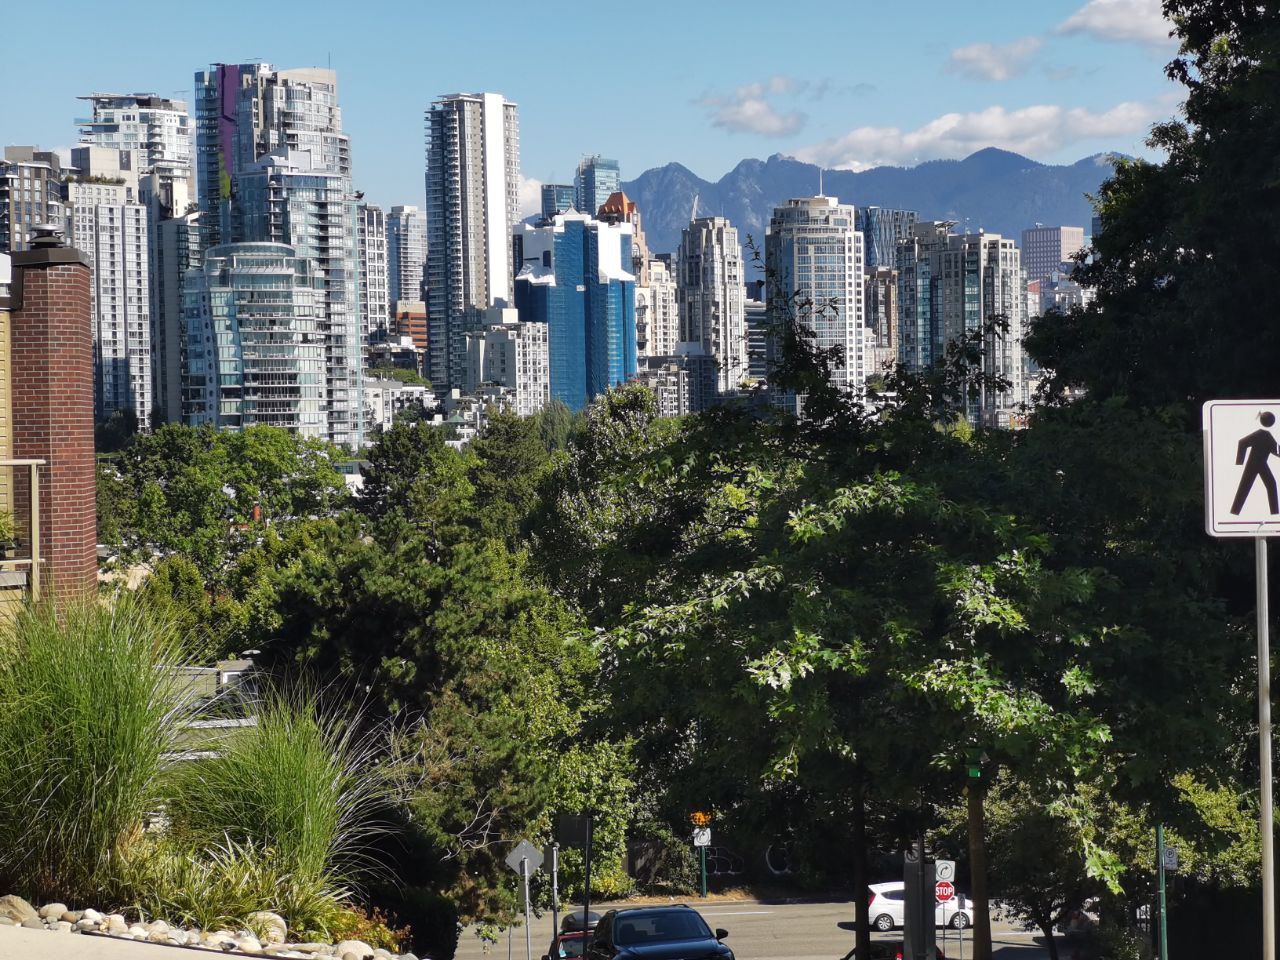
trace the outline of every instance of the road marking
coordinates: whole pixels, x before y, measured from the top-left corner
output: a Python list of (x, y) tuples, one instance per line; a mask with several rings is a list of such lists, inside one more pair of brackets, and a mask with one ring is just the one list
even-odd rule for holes
[(701, 910), (700, 913), (704, 916), (740, 916), (763, 915), (770, 915), (776, 911), (714, 911)]

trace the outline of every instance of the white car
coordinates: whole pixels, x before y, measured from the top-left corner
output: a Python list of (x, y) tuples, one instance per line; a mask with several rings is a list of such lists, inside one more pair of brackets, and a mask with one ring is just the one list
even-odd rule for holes
[[(869, 916), (872, 927), (881, 931), (887, 931), (904, 926), (905, 886), (904, 882), (887, 882), (870, 885)], [(972, 925), (973, 902), (958, 892), (953, 899), (945, 903), (938, 903), (935, 912), (936, 926), (964, 929)]]

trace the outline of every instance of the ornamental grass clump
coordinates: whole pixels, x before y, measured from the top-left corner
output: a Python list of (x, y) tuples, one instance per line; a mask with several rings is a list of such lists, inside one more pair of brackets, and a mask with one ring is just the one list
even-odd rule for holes
[(161, 807), (163, 774), (192, 708), (175, 670), (178, 645), (173, 629), (142, 606), (124, 599), (112, 606), (89, 601), (61, 606), (37, 605), (0, 624), (0, 828), (0, 886), (40, 901), (54, 897), (87, 903), (113, 888), (126, 851), (141, 833), (144, 819)]
[(318, 693), (297, 687), (270, 690), (250, 706), (256, 723), (225, 739), (216, 756), (184, 764), (175, 770), (168, 809), (174, 834), (195, 848), (210, 848), (226, 841), (271, 849), (282, 870), (301, 880), (321, 880), (339, 887), (354, 883), (373, 865), (366, 854), (370, 840), (384, 829), (379, 819), (387, 793), (374, 765), (379, 755), (380, 734), (362, 731), (360, 714), (326, 706)]
[(321, 877), (302, 877), (286, 868), (274, 850), (251, 843), (238, 843), (229, 839), (197, 851), (166, 837), (142, 847), (128, 860), (122, 873), (118, 903), (146, 917), (162, 918), (169, 922), (208, 930), (254, 928), (255, 914), (265, 909), (282, 915), (295, 938), (329, 937), (344, 922), (349, 891)]

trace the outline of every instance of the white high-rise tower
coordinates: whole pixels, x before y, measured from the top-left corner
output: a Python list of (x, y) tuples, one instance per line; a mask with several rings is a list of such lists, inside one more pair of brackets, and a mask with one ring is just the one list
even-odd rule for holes
[(499, 302), (511, 303), (513, 292), (511, 237), (518, 220), (519, 142), (517, 106), (496, 93), (458, 94), (445, 95), (432, 103), (426, 113), (427, 164), (426, 177), (428, 320), (428, 376), (438, 391), (461, 385), (462, 338), (471, 317)]
[(802, 303), (812, 303), (812, 308), (800, 310), (800, 320), (810, 329), (814, 346), (820, 349), (840, 348), (842, 360), (831, 369), (831, 381), (841, 388), (860, 396), (865, 388), (864, 327), (864, 237), (855, 227), (855, 208), (830, 197), (820, 196), (794, 199), (774, 209), (766, 238), (766, 266), (771, 278), (767, 294), (771, 322), (775, 327), (790, 321), (788, 311), (796, 311)]
[(682, 343), (695, 344), (717, 364), (717, 390), (724, 394), (736, 390), (748, 375), (748, 363), (743, 256), (736, 227), (723, 217), (695, 218), (683, 232), (677, 259), (677, 278), (679, 295), (680, 338)]

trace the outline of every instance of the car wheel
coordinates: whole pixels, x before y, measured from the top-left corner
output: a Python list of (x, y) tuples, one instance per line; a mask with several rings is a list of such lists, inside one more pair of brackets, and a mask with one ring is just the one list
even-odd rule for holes
[(883, 932), (891, 931), (894, 927), (894, 923), (892, 917), (887, 914), (881, 914), (874, 919), (874, 926), (878, 931)]
[(970, 926), (970, 921), (968, 916), (962, 912), (957, 912), (952, 918), (950, 922), (950, 926), (955, 929), (963, 930)]

